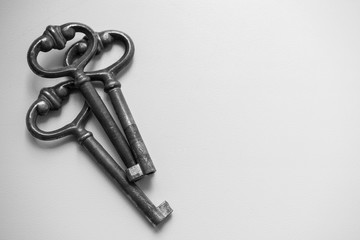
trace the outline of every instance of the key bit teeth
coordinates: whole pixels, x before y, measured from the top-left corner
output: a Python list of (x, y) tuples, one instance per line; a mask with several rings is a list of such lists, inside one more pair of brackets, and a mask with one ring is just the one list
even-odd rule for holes
[(167, 201), (165, 201), (159, 205), (158, 208), (160, 211), (164, 216), (166, 219), (173, 211), (173, 210), (170, 206)]
[(173, 210), (170, 206), (167, 201), (165, 201), (162, 203), (157, 207), (156, 208), (156, 214), (153, 215), (153, 219), (149, 219), (152, 224), (154, 227), (158, 227), (166, 221), (169, 217), (173, 211)]
[(136, 181), (142, 178), (144, 175), (141, 168), (139, 164), (137, 164), (125, 170), (126, 174), (126, 175), (129, 181), (132, 182)]

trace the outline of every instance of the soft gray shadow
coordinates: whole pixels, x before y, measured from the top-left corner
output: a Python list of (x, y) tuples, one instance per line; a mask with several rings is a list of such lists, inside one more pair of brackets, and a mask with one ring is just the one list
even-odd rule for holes
[(150, 175), (144, 176), (143, 178), (138, 181), (137, 180), (137, 185), (142, 189), (145, 191), (150, 191), (152, 188), (152, 178), (155, 177), (154, 174), (152, 174)]
[(77, 141), (72, 137), (71, 136), (55, 140), (50, 141), (46, 141), (40, 140), (32, 136), (27, 129), (25, 129), (25, 133), (26, 137), (27, 138), (29, 143), (35, 148), (48, 149), (52, 149), (57, 148), (67, 143)]

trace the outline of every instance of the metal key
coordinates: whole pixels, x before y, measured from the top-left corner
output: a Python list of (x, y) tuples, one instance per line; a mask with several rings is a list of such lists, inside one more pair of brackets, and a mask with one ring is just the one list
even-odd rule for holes
[(63, 100), (67, 98), (70, 91), (74, 86), (72, 81), (67, 81), (50, 88), (46, 88), (42, 89), (38, 98), (31, 106), (27, 114), (26, 121), (27, 127), (31, 134), (35, 137), (42, 140), (53, 140), (68, 136), (72, 136), (76, 138), (79, 143), (89, 152), (100, 166), (112, 177), (128, 198), (140, 211), (148, 220), (155, 227), (164, 222), (170, 215), (173, 211), (167, 202), (165, 201), (157, 207), (152, 203), (149, 199), (135, 183), (127, 181), (125, 173), (122, 169), (102, 146), (94, 137), (93, 134), (85, 129), (85, 125), (90, 114), (91, 110), (86, 103), (79, 114), (72, 122), (57, 130), (47, 132), (40, 129), (37, 125), (37, 121), (38, 115), (44, 116), (51, 111), (56, 110), (61, 108)]
[[(113, 30), (103, 31), (104, 32), (97, 33), (98, 42), (98, 46), (97, 54), (101, 52), (110, 45), (117, 43), (123, 43), (125, 51), (121, 58), (111, 65), (103, 69), (94, 71), (88, 71), (84, 73), (93, 81), (101, 81), (104, 85), (104, 91), (109, 94), (112, 104), (119, 119), (131, 149), (135, 157), (135, 159), (140, 165), (144, 174), (153, 174), (156, 170), (154, 165), (139, 131), (121, 90), (121, 84), (114, 77), (129, 64), (134, 54), (134, 46), (133, 42), (129, 36), (122, 32)], [(85, 53), (88, 47), (87, 41), (83, 40), (71, 46), (66, 54), (65, 61), (65, 65), (71, 65), (74, 61)]]
[[(127, 176), (130, 181), (135, 181), (144, 176), (140, 166), (136, 163), (128, 144), (112, 116), (90, 81), (90, 77), (84, 73), (84, 69), (87, 64), (95, 54), (98, 46), (98, 40), (96, 34), (86, 25), (78, 23), (69, 23), (59, 26), (48, 26), (44, 34), (35, 40), (31, 45), (28, 52), (28, 63), (33, 72), (38, 75), (48, 78), (54, 78), (68, 76), (74, 79), (74, 86), (79, 89), (88, 104), (91, 108), (94, 114), (102, 126), (127, 168), (126, 171)], [(88, 38), (88, 46), (84, 54), (70, 65), (63, 67), (50, 70), (46, 70), (38, 63), (37, 58), (40, 51), (47, 52), (53, 49), (61, 49), (65, 48), (66, 42), (74, 38), (76, 32), (81, 32)]]

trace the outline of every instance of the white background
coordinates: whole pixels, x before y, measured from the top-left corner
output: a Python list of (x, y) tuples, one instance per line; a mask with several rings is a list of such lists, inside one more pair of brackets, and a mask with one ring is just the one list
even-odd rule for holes
[[(360, 23), (360, 2), (347, 0), (329, 1), (312, 0), (274, 1), (192, 1), (188, 0), (176, 1), (11, 1), (5, 0), (0, 3), (1, 88), (0, 159), (0, 240), (99, 239), (241, 239), (253, 240), (274, 239), (278, 240), (301, 239), (311, 240), (360, 239)], [(60, 25), (69, 22), (82, 22), (96, 31), (111, 29), (123, 31), (132, 37), (136, 50), (132, 66), (119, 78), (125, 96), (152, 157), (158, 170), (154, 176), (143, 180), (139, 184), (156, 206), (166, 199), (174, 209), (172, 217), (158, 231), (152, 228), (94, 163), (86, 152), (71, 139), (45, 143), (34, 139), (28, 132), (25, 125), (26, 112), (42, 87), (53, 85), (61, 80), (39, 78), (27, 66), (26, 53), (32, 41), (41, 35), (47, 25)], [(81, 96), (72, 97), (64, 109), (42, 125), (46, 129), (59, 127), (74, 117), (82, 104)], [(95, 119), (88, 126), (113, 154)], [(94, 66), (102, 67), (116, 58), (109, 53), (108, 58), (100, 59)]]

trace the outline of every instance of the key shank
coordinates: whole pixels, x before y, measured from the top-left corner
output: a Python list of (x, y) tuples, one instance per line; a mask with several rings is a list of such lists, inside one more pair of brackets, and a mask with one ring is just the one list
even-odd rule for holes
[(153, 204), (150, 200), (138, 186), (134, 183), (127, 181), (125, 173), (121, 168), (108, 153), (96, 139), (91, 135), (85, 133), (81, 133), (88, 135), (85, 139), (82, 137), (78, 137), (80, 143), (93, 157), (93, 158), (117, 184), (128, 198), (136, 207), (148, 220), (155, 227), (162, 223), (170, 216), (173, 211), (167, 202), (165, 201), (157, 207)]

